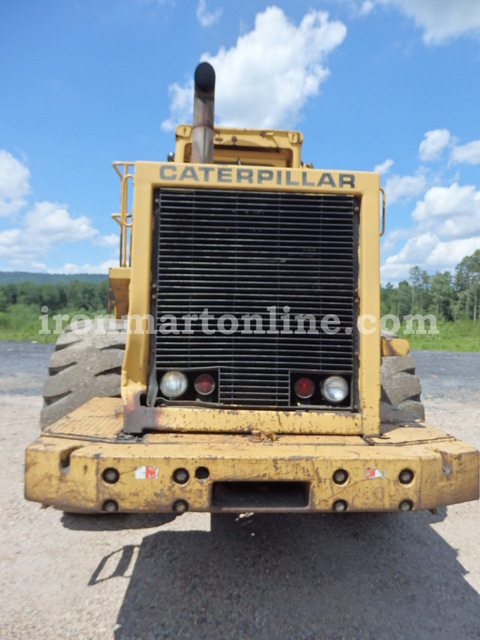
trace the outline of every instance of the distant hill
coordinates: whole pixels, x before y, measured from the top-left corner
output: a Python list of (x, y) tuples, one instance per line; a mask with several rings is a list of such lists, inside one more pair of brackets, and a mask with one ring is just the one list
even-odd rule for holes
[(28, 272), (4, 272), (0, 271), (0, 285), (13, 284), (24, 282), (29, 282), (37, 285), (46, 283), (55, 284), (68, 284), (73, 281), (78, 281), (94, 283), (96, 284), (104, 281), (108, 278), (107, 274), (72, 274), (74, 275), (60, 274), (34, 273)]

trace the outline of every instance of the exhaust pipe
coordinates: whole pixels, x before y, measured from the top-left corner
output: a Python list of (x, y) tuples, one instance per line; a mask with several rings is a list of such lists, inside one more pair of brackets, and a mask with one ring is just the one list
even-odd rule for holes
[(194, 95), (193, 123), (192, 140), (192, 154), (191, 161), (194, 163), (213, 163), (214, 141), (214, 105), (215, 73), (214, 68), (207, 62), (202, 62), (197, 67), (195, 72), (194, 81), (195, 88)]

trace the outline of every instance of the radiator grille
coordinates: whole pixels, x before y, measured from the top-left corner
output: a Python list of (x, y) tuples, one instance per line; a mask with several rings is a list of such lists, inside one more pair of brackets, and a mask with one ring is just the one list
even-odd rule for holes
[[(153, 265), (156, 294), (154, 306), (157, 330), (153, 341), (156, 370), (217, 368), (219, 372), (219, 402), (228, 405), (290, 407), (290, 372), (297, 370), (311, 370), (321, 373), (341, 373), (354, 375), (354, 343), (356, 316), (354, 300), (357, 277), (358, 216), (353, 212), (357, 203), (352, 196), (194, 189), (161, 189), (155, 193), (156, 238), (157, 248)], [(283, 332), (289, 306), (290, 330), (295, 332), (301, 327), (294, 318), (299, 314), (314, 314), (318, 334), (310, 333), (310, 319), (304, 322), (305, 334)], [(217, 320), (225, 314), (231, 314), (239, 323), (239, 329), (233, 335), (223, 335), (217, 329)], [(248, 329), (242, 317), (247, 314), (260, 314), (264, 333), (259, 335), (241, 334)], [(322, 330), (320, 320), (329, 314), (335, 314), (340, 319), (339, 332), (331, 336)], [(162, 334), (160, 318), (168, 314), (175, 318), (180, 335)], [(192, 334), (186, 334), (182, 316), (194, 314), (199, 316), (206, 309), (214, 319), (191, 321)], [(216, 331), (214, 335), (205, 335), (201, 327)], [(232, 320), (225, 320), (224, 328), (229, 331)], [(256, 329), (256, 323), (253, 319), (249, 328)], [(278, 334), (268, 333), (276, 328)]]

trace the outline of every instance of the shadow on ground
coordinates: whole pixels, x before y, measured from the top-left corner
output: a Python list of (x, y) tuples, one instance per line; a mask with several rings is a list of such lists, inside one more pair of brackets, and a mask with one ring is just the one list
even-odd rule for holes
[(178, 516), (171, 514), (130, 514), (126, 513), (118, 514), (89, 514), (63, 513), (61, 518), (63, 526), (71, 530), (88, 531), (113, 531), (132, 530), (157, 527), (164, 525), (174, 520)]
[[(118, 551), (118, 567), (109, 576), (131, 575), (125, 598), (119, 612), (115, 640), (159, 638), (201, 638), (324, 639), (443, 638), (480, 639), (480, 597), (465, 579), (455, 551), (429, 525), (444, 519), (444, 509), (438, 517), (427, 513), (408, 514), (328, 515), (258, 515), (239, 519), (234, 516), (213, 516), (211, 532), (185, 531), (159, 531), (146, 536), (138, 550), (129, 545)], [(93, 586), (106, 578), (101, 575), (109, 556), (101, 560), (90, 582)]]

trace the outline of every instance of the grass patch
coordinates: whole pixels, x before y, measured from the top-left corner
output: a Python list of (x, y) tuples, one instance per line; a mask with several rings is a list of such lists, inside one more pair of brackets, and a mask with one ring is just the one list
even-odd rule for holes
[[(471, 320), (460, 320), (456, 322), (439, 321), (437, 325), (438, 334), (405, 334), (405, 323), (403, 323), (399, 333), (399, 337), (405, 337), (409, 342), (411, 350), (434, 350), (468, 352), (480, 352), (480, 320), (475, 323)], [(425, 328), (429, 330), (428, 323)]]
[[(59, 336), (59, 332), (55, 333), (56, 323), (51, 316), (47, 326), (51, 333), (40, 333), (45, 324), (41, 319), (41, 312), (36, 307), (22, 304), (16, 304), (11, 306), (5, 311), (0, 313), (0, 340), (23, 341), (30, 341), (40, 343), (55, 343)], [(104, 316), (107, 312), (104, 310), (94, 311), (78, 310), (65, 310), (58, 314), (68, 316), (69, 320), (64, 320), (58, 321), (59, 328), (64, 329), (75, 316), (82, 315), (92, 318), (100, 315)]]

